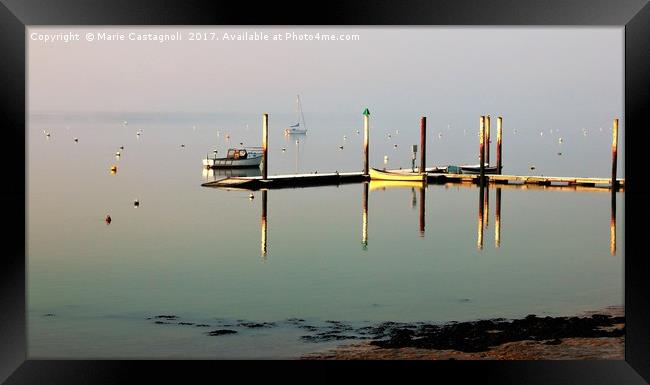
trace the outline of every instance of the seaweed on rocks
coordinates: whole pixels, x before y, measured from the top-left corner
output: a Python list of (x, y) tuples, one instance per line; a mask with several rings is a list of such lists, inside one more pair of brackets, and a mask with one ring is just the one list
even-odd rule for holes
[(477, 352), (486, 351), (491, 347), (506, 343), (525, 340), (544, 341), (548, 344), (554, 344), (561, 343), (561, 338), (570, 338), (583, 337), (589, 338), (600, 337), (616, 337), (623, 336), (625, 331), (624, 327), (611, 330), (605, 328), (624, 323), (626, 318), (598, 314), (587, 317), (539, 317), (535, 315), (529, 315), (525, 318), (508, 321), (499, 319), (452, 323), (444, 325), (421, 325), (415, 330), (405, 326), (385, 325), (381, 328), (375, 328), (375, 336), (384, 339), (374, 340), (370, 344), (383, 348), (400, 348), (407, 347), (442, 350), (453, 350), (465, 352)]

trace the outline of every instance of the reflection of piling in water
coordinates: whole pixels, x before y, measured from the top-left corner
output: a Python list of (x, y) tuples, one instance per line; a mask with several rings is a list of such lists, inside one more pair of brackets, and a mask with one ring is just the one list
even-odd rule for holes
[(483, 231), (484, 225), (483, 227), (484, 195), (484, 188), (481, 183), (479, 190), (479, 199), (477, 229), (477, 248), (481, 251), (483, 248)]
[(617, 185), (616, 177), (617, 171), (616, 173), (617, 163), (617, 152), (618, 130), (618, 119), (613, 119), (612, 136), (612, 181), (611, 183), (612, 191), (616, 191)]
[(422, 237), (424, 236), (425, 228), (425, 200), (426, 190), (423, 186), (421, 189), (420, 187), (420, 196), (419, 217), (419, 226), (420, 236)]
[(411, 187), (412, 197), (411, 204), (411, 208), (415, 208), (415, 207), (417, 204), (417, 200), (416, 196), (415, 189), (414, 187)]
[(368, 239), (368, 199), (369, 183), (365, 182), (363, 183), (362, 206), (362, 243), (363, 249), (367, 249)]
[(262, 258), (266, 258), (267, 254), (267, 225), (268, 227), (267, 220), (267, 191), (263, 189), (262, 194), (262, 203), (261, 226), (261, 254)]
[(486, 186), (485, 191), (484, 211), (483, 215), (484, 221), (484, 226), (487, 230), (489, 218), (489, 186)]
[(612, 191), (611, 198), (611, 202), (610, 225), (610, 253), (613, 257), (616, 253), (616, 195), (615, 191)]
[(479, 137), (479, 162), (480, 162), (479, 166), (480, 170), (479, 183), (482, 187), (484, 180), (485, 174), (484, 170), (485, 154), (485, 143), (484, 139), (485, 123), (485, 116), (480, 116)]
[(420, 167), (419, 172), (424, 173), (426, 169), (426, 117), (422, 116), (420, 120), (420, 145), (421, 149), (420, 160)]
[(495, 217), (495, 247), (498, 248), (500, 247), (501, 220), (501, 188), (496, 188), (496, 194)]

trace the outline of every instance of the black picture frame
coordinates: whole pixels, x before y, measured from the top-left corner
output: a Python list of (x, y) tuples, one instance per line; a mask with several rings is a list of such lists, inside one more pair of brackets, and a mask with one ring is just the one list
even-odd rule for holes
[[(644, 222), (650, 215), (646, 200), (650, 192), (644, 180), (644, 144), (650, 143), (650, 131), (643, 109), (650, 104), (650, 7), (645, 0), (566, 0), (553, 2), (530, 0), (460, 1), (390, 0), (312, 2), (262, 2), (255, 4), (245, 1), (134, 0), (130, 1), (86, 0), (47, 1), (43, 0), (0, 0), (0, 83), (2, 130), (5, 164), (2, 170), (5, 183), (0, 190), (4, 202), (2, 219), (5, 250), (0, 261), (0, 380), (10, 384), (36, 384), (193, 382), (199, 376), (218, 381), (226, 373), (246, 380), (255, 375), (270, 380), (286, 380), (292, 378), (294, 368), (308, 369), (303, 380), (351, 380), (354, 374), (343, 376), (336, 369), (355, 369), (357, 375), (366, 381), (395, 374), (405, 381), (416, 371), (433, 380), (450, 376), (454, 383), (481, 379), (492, 383), (561, 384), (642, 384), (650, 381), (650, 306), (647, 291), (650, 268), (644, 245), (647, 237)], [(25, 135), (25, 68), (26, 25), (164, 25), (182, 25), (508, 25), (625, 26), (625, 104), (623, 137), (625, 145), (624, 239), (626, 340), (624, 361), (511, 361), (487, 362), (465, 361), (426, 362), (353, 362), (240, 362), (224, 361), (141, 361), (29, 360), (26, 356), (26, 290), (25, 257), (26, 192), (29, 187), (25, 183), (26, 158)]]

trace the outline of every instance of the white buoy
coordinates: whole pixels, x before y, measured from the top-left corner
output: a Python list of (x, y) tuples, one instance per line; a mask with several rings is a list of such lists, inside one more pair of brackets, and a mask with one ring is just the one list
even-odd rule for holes
[(563, 139), (560, 137), (558, 140), (558, 141), (560, 144), (563, 143)]
[(78, 142), (78, 138), (75, 137), (74, 140), (74, 142)]
[(254, 199), (254, 194), (251, 192), (249, 195), (249, 199), (252, 200)]
[(387, 164), (389, 160), (389, 159), (388, 155), (385, 155), (384, 158), (384, 164)]

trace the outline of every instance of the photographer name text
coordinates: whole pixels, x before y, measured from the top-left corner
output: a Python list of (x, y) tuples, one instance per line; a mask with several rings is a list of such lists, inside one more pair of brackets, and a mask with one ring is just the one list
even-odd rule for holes
[(176, 31), (167, 33), (133, 32), (94, 32), (78, 33), (74, 32), (60, 33), (48, 33), (32, 32), (29, 36), (30, 40), (46, 44), (59, 43), (71, 43), (84, 41), (89, 42), (152, 42), (161, 43), (183, 41), (202, 41), (247, 42), (245, 41), (260, 42), (285, 41), (294, 42), (311, 41), (315, 42), (324, 41), (360, 41), (360, 34), (323, 33), (319, 32), (310, 33), (287, 31), (289, 32), (276, 32), (272, 33), (255, 31), (251, 32), (228, 32)]

